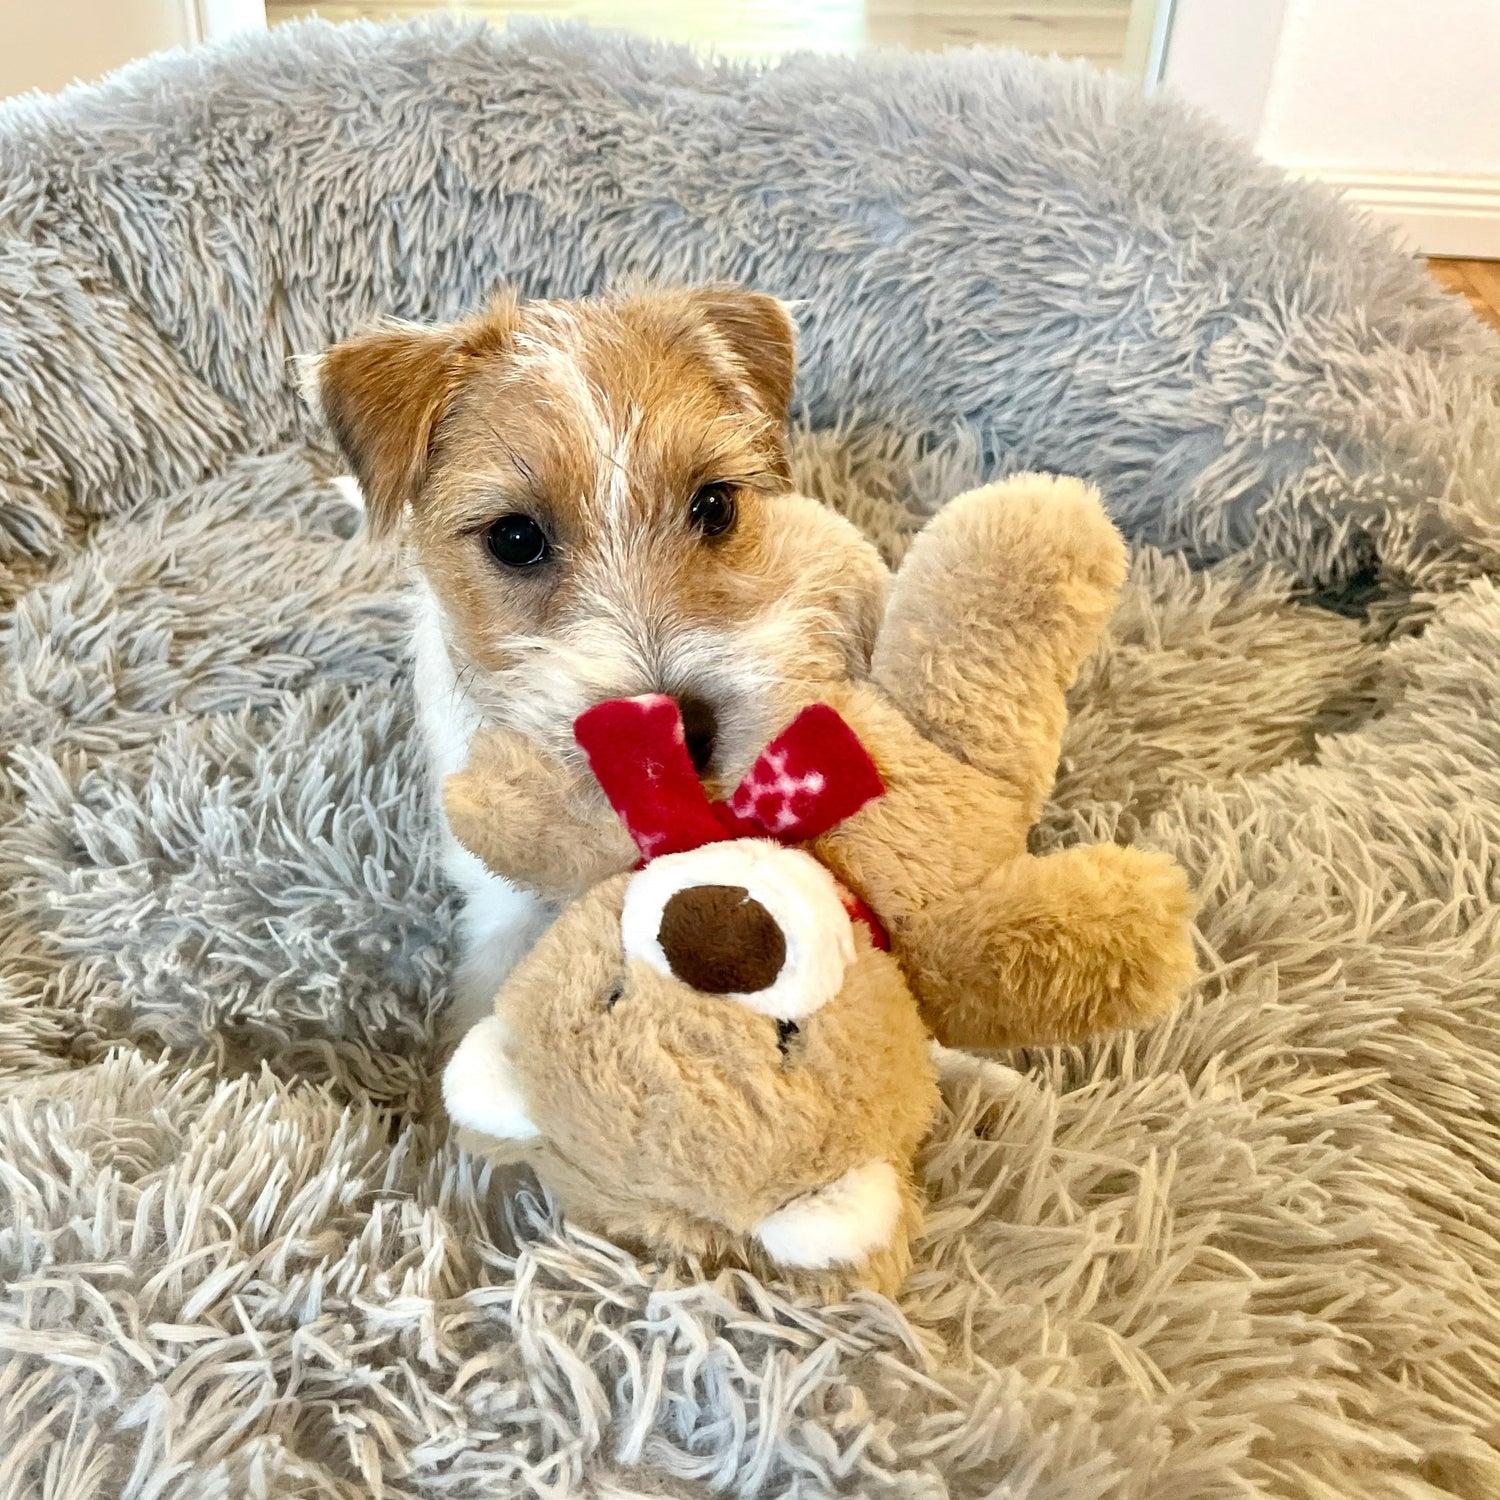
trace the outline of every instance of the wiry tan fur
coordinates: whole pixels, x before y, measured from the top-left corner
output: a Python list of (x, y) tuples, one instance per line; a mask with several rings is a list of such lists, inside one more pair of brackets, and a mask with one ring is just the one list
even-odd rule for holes
[[(880, 767), (887, 793), (814, 844), (814, 852), (869, 903), (886, 927), (932, 1034), (948, 1045), (994, 1047), (1074, 1041), (1151, 1020), (1172, 1007), (1196, 971), (1190, 932), (1192, 900), (1183, 871), (1164, 854), (1110, 845), (1086, 845), (1039, 857), (1027, 852), (1027, 838), (1055, 772), (1068, 689), (1105, 628), (1126, 572), (1124, 546), (1094, 492), (1079, 481), (1027, 475), (958, 497), (924, 528), (897, 575), (875, 654), (874, 681), (843, 683), (823, 694), (855, 728)], [(457, 837), (507, 874), (532, 857), (512, 845), (480, 765), (448, 782), (448, 814)], [(522, 774), (526, 750), (512, 742), (508, 753), (506, 802), (533, 786), (542, 802), (561, 807), (555, 770)], [(587, 867), (596, 869), (606, 856), (597, 845)]]
[[(579, 770), (571, 724), (585, 708), (611, 697), (662, 691), (706, 706), (713, 732), (702, 741), (704, 774), (714, 786), (730, 785), (809, 692), (867, 670), (887, 578), (878, 554), (847, 519), (790, 489), (786, 420), (795, 366), (795, 328), (779, 301), (738, 287), (620, 293), (582, 302), (497, 300), (484, 312), (449, 326), (384, 325), (336, 344), (311, 370), (311, 390), (358, 478), (374, 533), (399, 535), (415, 575), (416, 710), (436, 780), (464, 766), (476, 730), (508, 728)], [(456, 1036), (488, 1009), (497, 985), (549, 918), (543, 865), (558, 847), (515, 873), (521, 890), (498, 879), (451, 840), (443, 842), (446, 874), (465, 899), (449, 1029)], [(507, 569), (490, 554), (485, 537), (497, 519), (518, 513), (542, 527), (551, 551), (537, 568)], [(736, 506), (733, 528), (710, 537), (690, 523), (693, 496), (705, 485), (723, 486)], [(593, 865), (571, 872), (586, 884)]]
[[(774, 298), (731, 287), (701, 287), (570, 302), (497, 299), (485, 312), (447, 327), (388, 324), (334, 346), (314, 371), (315, 394), (361, 484), (375, 533), (400, 533), (437, 606), (449, 668), (466, 709), (487, 725), (513, 727), (565, 758), (572, 756), (571, 722), (583, 709), (605, 698), (649, 691), (696, 695), (711, 705), (719, 722), (711, 773), (735, 778), (806, 686), (866, 669), (883, 599), (884, 571), (870, 544), (842, 517), (791, 492), (785, 428), (795, 363), (795, 329)], [(486, 552), (485, 531), (502, 515), (519, 512), (539, 522), (555, 545), (547, 563), (531, 571), (506, 570)], [(722, 537), (704, 538), (688, 522), (692, 496), (705, 484), (729, 485), (738, 511), (734, 528)]]

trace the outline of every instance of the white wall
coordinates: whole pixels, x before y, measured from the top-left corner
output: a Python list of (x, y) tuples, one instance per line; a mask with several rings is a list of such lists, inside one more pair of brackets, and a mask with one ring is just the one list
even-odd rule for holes
[(1289, 0), (1258, 145), (1269, 158), (1291, 165), (1431, 173), (1500, 173), (1500, 4), (1495, 0)]
[(1, 0), (0, 97), (33, 88), (52, 91), (78, 79), (89, 80), (150, 51), (181, 45), (193, 39), (191, 28), (194, 17), (191, 0)]
[(1172, 9), (1162, 84), (1175, 94), (1194, 103), (1252, 142), (1258, 141), (1276, 65), (1288, 0), (1177, 0)]
[(189, 44), (247, 27), (266, 25), (262, 0), (0, 0), (0, 98), (35, 88), (50, 92), (78, 80), (89, 81), (150, 52)]
[(1162, 84), (1206, 109), (1252, 142), (1265, 157), (1298, 173), (1327, 180), (1399, 227), (1412, 247), (1428, 253), (1500, 257), (1500, 0), (1176, 0)]

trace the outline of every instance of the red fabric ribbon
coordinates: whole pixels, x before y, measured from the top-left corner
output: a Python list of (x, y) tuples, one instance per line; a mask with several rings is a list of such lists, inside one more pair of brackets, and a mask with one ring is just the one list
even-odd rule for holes
[[(678, 704), (665, 694), (606, 701), (584, 712), (575, 722), (575, 736), (601, 786), (646, 860), (744, 836), (766, 838), (785, 844), (799, 844), (820, 836), (885, 792), (877, 767), (849, 725), (828, 704), (809, 705), (768, 745), (727, 801), (710, 802), (690, 759)], [(848, 894), (850, 914), (868, 923), (879, 947), (888, 947), (878, 921), (858, 897)]]

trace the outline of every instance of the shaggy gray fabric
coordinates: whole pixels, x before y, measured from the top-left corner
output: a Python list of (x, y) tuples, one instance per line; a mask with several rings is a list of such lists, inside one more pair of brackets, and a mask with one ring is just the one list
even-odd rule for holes
[[(1499, 341), (1319, 190), (1285, 186), (1201, 123), (1076, 68), (1000, 56), (794, 61), (755, 73), (598, 36), (311, 27), (135, 68), (102, 86), (0, 110), (0, 591), (0, 722), (10, 775), (0, 794), (0, 1496), (93, 1497), (757, 1494), (1156, 1500), (1415, 1500), (1500, 1494), (1500, 942)], [(1173, 850), (1200, 884), (1206, 982), (1171, 1024), (1078, 1053), (949, 1062), (945, 1114), (924, 1163), (934, 1212), (902, 1305), (799, 1306), (745, 1279), (643, 1265), (579, 1234), (439, 1141), (419, 1112), (454, 914), (436, 879), (409, 708), (397, 577), (326, 483), (330, 459), (296, 404), (287, 361), (379, 311), (430, 317), (466, 309), (502, 276), (529, 292), (578, 293), (633, 272), (737, 277), (803, 300), (801, 483), (866, 524), (894, 557), (922, 511), (980, 475), (1039, 465), (1096, 476), (1139, 548), (1124, 608), (1083, 680), (1043, 844), (1119, 834)]]

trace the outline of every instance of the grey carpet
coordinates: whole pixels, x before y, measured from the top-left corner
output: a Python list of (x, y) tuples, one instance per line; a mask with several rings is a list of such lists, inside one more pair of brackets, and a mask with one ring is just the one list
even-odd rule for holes
[[(1004, 56), (793, 61), (758, 73), (585, 33), (506, 38), (461, 28), (301, 30), (141, 65), (100, 86), (0, 108), (0, 730), (8, 768), (0, 809), (0, 1497), (691, 1495), (1011, 1496), (1013, 1500), (1427, 1500), (1500, 1494), (1500, 590), (1500, 341), (1317, 188), (1286, 186), (1203, 123), (1076, 68)], [(803, 1307), (745, 1279), (648, 1266), (579, 1235), (436, 1140), (417, 1115), (454, 916), (434, 870), (409, 707), (397, 562), (368, 548), (327, 482), (332, 460), (296, 402), (288, 361), (380, 311), (428, 318), (468, 308), (502, 277), (529, 293), (574, 294), (637, 272), (741, 278), (798, 300), (805, 341), (798, 476), (898, 552), (920, 514), (975, 477), (1032, 466), (1097, 478), (1138, 550), (1113, 636), (1085, 673), (1043, 842), (1130, 835), (1174, 851), (1200, 883), (1206, 981), (1170, 1025), (1075, 1053), (949, 1063), (945, 1115), (926, 1158), (932, 1221), (903, 1301)]]

